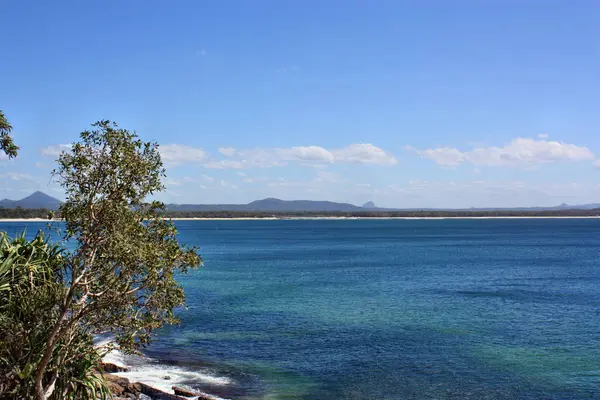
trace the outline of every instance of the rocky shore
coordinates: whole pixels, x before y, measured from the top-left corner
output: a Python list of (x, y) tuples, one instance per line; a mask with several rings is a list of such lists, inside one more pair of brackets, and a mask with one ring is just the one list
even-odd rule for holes
[[(115, 375), (114, 373), (127, 371), (122, 367), (108, 363), (102, 365), (103, 375), (112, 394), (112, 400), (129, 400), (133, 399), (146, 400), (188, 400), (192, 399), (203, 400), (214, 400), (218, 398), (206, 394), (193, 391), (183, 387), (173, 386), (172, 389), (174, 394), (168, 393), (152, 387), (146, 384), (138, 382), (130, 382), (129, 379)], [(165, 380), (170, 379), (166, 375)]]

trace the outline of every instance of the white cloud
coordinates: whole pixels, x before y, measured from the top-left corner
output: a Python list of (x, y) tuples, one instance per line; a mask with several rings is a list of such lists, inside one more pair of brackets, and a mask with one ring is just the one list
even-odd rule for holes
[(205, 161), (206, 153), (202, 148), (198, 148), (185, 145), (175, 144), (159, 145), (159, 151), (162, 159), (166, 164), (176, 165), (184, 163)]
[(600, 169), (600, 160), (596, 160), (594, 163), (594, 165), (595, 167)]
[(258, 176), (254, 177), (245, 177), (243, 180), (244, 183), (255, 183), (268, 182), (272, 180), (273, 179), (268, 177), (262, 176)]
[(482, 147), (463, 152), (455, 148), (444, 147), (421, 150), (411, 148), (424, 158), (431, 159), (440, 165), (449, 166), (456, 166), (468, 161), (477, 166), (525, 167), (536, 164), (558, 162), (572, 162), (595, 159), (595, 155), (589, 148), (557, 141), (539, 140), (528, 138), (517, 138), (502, 147)]
[(340, 149), (334, 151), (335, 161), (365, 164), (380, 165), (392, 165), (397, 164), (397, 160), (394, 156), (389, 154), (382, 149), (371, 144), (352, 144), (344, 148)]
[(188, 185), (185, 187), (189, 187), (204, 186), (200, 184), (211, 184), (216, 180), (212, 177), (203, 174), (197, 177), (191, 177), (187, 176), (179, 178), (175, 178), (171, 177), (167, 178), (164, 182), (167, 187), (175, 186)]
[(24, 173), (6, 172), (0, 174), (0, 179), (5, 179), (15, 181), (21, 181), (38, 182), (38, 178), (35, 177), (29, 174)]
[(61, 153), (65, 151), (69, 151), (71, 148), (71, 144), (59, 144), (57, 145), (53, 145), (45, 147), (40, 150), (40, 153), (44, 156), (51, 156), (58, 157)]
[(537, 137), (541, 139), (546, 139), (550, 136), (546, 133), (540, 133), (542, 134), (538, 134)]
[(244, 161), (230, 160), (220, 160), (218, 161), (212, 161), (203, 165), (207, 168), (214, 169), (242, 169), (247, 168), (247, 163), (243, 160)]
[(222, 147), (217, 149), (219, 150), (218, 151), (224, 155), (230, 157), (235, 155), (236, 153), (236, 149), (231, 147), (224, 148)]
[(222, 160), (213, 160), (204, 165), (208, 168), (223, 169), (229, 168), (233, 169), (262, 168), (288, 165), (289, 162), (299, 162), (303, 167), (307, 165), (321, 167), (334, 163), (352, 163), (376, 165), (393, 165), (397, 163), (397, 159), (380, 148), (370, 144), (353, 144), (343, 148), (329, 150), (319, 146), (301, 146), (286, 148), (259, 148), (238, 150), (230, 148), (219, 148), (220, 152), (229, 158)]
[(572, 182), (528, 182), (519, 180), (507, 181), (482, 180), (464, 181), (439, 181), (413, 180), (406, 183), (389, 185), (378, 194), (389, 201), (391, 206), (399, 207), (425, 208), (430, 207), (457, 208), (480, 207), (514, 207), (555, 206), (562, 203), (575, 204), (596, 203), (600, 192), (600, 185)]
[[(218, 160), (212, 160), (204, 165), (206, 168), (217, 169), (237, 169), (262, 168), (287, 165), (283, 160), (284, 157), (276, 152), (280, 149), (272, 149), (254, 148), (256, 149), (235, 150), (235, 153), (229, 158)], [(226, 150), (227, 154), (232, 152)], [(223, 148), (220, 149), (221, 153)]]
[(443, 148), (435, 148), (423, 150), (416, 150), (422, 157), (430, 159), (441, 165), (448, 166), (456, 166), (461, 164), (465, 159), (465, 154), (455, 148), (441, 147)]
[(215, 178), (211, 176), (204, 174), (201, 176), (201, 180), (204, 182), (211, 183), (215, 181)]
[(285, 148), (273, 150), (283, 159), (290, 161), (307, 161), (323, 163), (330, 163), (334, 161), (335, 157), (330, 151), (318, 146), (301, 146), (299, 147)]

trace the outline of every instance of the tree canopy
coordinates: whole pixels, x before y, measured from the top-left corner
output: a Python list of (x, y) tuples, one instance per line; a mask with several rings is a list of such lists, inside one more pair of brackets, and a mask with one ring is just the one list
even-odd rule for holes
[(19, 147), (15, 145), (11, 136), (12, 129), (11, 125), (6, 118), (2, 110), (0, 110), (0, 151), (4, 152), (10, 159), (16, 157), (19, 149)]
[[(177, 239), (177, 231), (172, 222), (163, 218), (164, 204), (146, 199), (163, 188), (164, 171), (157, 144), (140, 140), (137, 135), (108, 121), (99, 121), (80, 134), (80, 141), (73, 144), (70, 151), (61, 153), (54, 175), (65, 191), (67, 198), (58, 211), (65, 224), (63, 239), (73, 251), (51, 247), (41, 238), (36, 238), (36, 254), (51, 253), (38, 264), (42, 279), (11, 279), (16, 275), (11, 272), (4, 275), (8, 279), (6, 292), (11, 294), (10, 308), (14, 314), (0, 310), (7, 323), (37, 328), (34, 345), (18, 342), (19, 337), (31, 337), (28, 328), (19, 329), (14, 340), (19, 351), (15, 356), (8, 349), (9, 341), (0, 341), (0, 361), (11, 359), (12, 370), (6, 373), (12, 378), (4, 388), (16, 398), (56, 399), (95, 398), (102, 387), (89, 372), (98, 364), (101, 354), (92, 345), (92, 335), (101, 332), (111, 333), (122, 351), (135, 352), (150, 342), (152, 332), (160, 326), (179, 322), (173, 310), (184, 305), (184, 290), (175, 278), (177, 273), (183, 273), (202, 264), (196, 248), (182, 246)], [(15, 263), (9, 252), (0, 252), (0, 263)], [(31, 266), (32, 258), (21, 258), (24, 272)], [(15, 297), (17, 290), (28, 291), (26, 295)], [(28, 273), (15, 276), (30, 277)], [(0, 273), (0, 291), (3, 283)]]

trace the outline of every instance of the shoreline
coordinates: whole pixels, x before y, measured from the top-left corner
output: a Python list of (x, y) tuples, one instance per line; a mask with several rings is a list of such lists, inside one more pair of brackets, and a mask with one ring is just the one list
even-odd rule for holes
[(456, 219), (598, 219), (600, 216), (485, 216), (481, 217), (473, 216), (461, 216), (457, 217), (289, 217), (279, 218), (275, 217), (255, 218), (248, 217), (236, 218), (200, 218), (196, 217), (184, 218), (166, 218), (175, 221), (190, 221), (213, 220), (217, 221), (230, 220), (304, 220), (433, 220)]
[[(292, 217), (235, 217), (229, 218), (209, 217), (205, 218), (201, 217), (185, 217), (163, 218), (175, 221), (260, 221), (264, 220), (268, 221), (283, 220), (281, 221), (290, 220), (443, 220), (450, 219), (454, 220), (467, 219), (562, 219), (600, 219), (600, 216), (454, 216), (432, 217), (324, 217)], [(0, 219), (0, 223), (5, 222), (15, 222), (19, 223), (26, 222), (60, 222), (63, 220), (57, 219), (50, 220), (43, 218), (9, 218), (5, 219)]]
[[(194, 388), (192, 384), (203, 384), (218, 387), (230, 385), (231, 381), (227, 376), (220, 376), (206, 370), (191, 369), (181, 366), (164, 363), (159, 360), (151, 358), (143, 353), (136, 355), (125, 355), (116, 347), (105, 353), (102, 359), (100, 371), (112, 386), (116, 385), (117, 393), (112, 392), (115, 399), (126, 399), (126, 393), (138, 394), (142, 393), (155, 400), (182, 400), (192, 398), (196, 400), (232, 400), (208, 392), (203, 389)], [(107, 350), (113, 342), (109, 336), (98, 336), (94, 338), (96, 350)]]

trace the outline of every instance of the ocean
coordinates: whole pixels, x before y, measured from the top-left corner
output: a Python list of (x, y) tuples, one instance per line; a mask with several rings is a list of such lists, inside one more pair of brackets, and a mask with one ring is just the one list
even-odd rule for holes
[[(455, 220), (342, 220), (176, 221), (182, 243), (199, 246), (206, 266), (179, 278), (186, 291), (188, 310), (179, 310), (181, 326), (161, 328), (144, 358), (121, 359), (134, 369), (123, 375), (166, 388), (181, 383), (223, 399), (303, 399), (307, 400), (378, 399), (600, 399), (600, 219), (459, 219)], [(14, 235), (27, 227), (29, 237), (45, 224), (0, 222), (0, 229)]]

